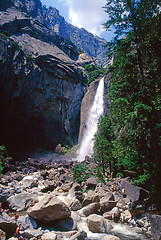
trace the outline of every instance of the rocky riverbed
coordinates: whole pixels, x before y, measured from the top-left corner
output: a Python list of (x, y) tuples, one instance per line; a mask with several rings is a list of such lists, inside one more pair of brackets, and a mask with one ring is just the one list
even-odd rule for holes
[[(104, 183), (100, 182), (96, 175), (96, 165), (88, 159), (81, 164), (84, 167), (84, 175), (90, 176), (80, 184), (73, 181), (73, 171), (75, 167), (81, 163), (72, 160), (72, 157), (65, 157), (60, 155), (50, 154), (42, 157), (29, 158), (26, 162), (17, 162), (13, 165), (6, 165), (5, 168), (6, 173), (1, 176), (0, 181), (0, 200), (3, 210), (7, 209), (10, 210), (6, 214), (4, 210), (0, 217), (0, 239), (16, 240), (15, 233), (16, 227), (21, 223), (20, 233), (27, 239), (46, 239), (57, 240), (68, 239), (72, 240), (77, 239), (98, 239), (108, 240), (139, 239), (151, 239), (151, 227), (152, 215), (145, 212), (145, 200), (149, 193), (143, 189), (132, 185), (129, 179), (113, 178), (110, 177), (106, 178)], [(135, 227), (130, 227), (129, 222), (130, 224), (133, 218), (136, 222)], [(124, 187), (126, 195), (122, 196), (120, 192)], [(152, 230), (154, 236), (159, 236), (156, 231)], [(15, 221), (15, 212), (20, 216)], [(123, 219), (123, 224), (119, 223), (120, 217)], [(160, 239), (156, 237), (155, 240)]]

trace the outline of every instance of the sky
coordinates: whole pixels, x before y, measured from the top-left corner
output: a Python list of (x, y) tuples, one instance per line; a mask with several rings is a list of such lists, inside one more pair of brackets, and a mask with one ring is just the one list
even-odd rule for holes
[(112, 36), (112, 32), (108, 32), (104, 30), (102, 25), (106, 22), (108, 16), (107, 15), (102, 7), (106, 5), (106, 0), (41, 0), (42, 4), (47, 6), (47, 7), (51, 6), (57, 8), (62, 16), (64, 17), (67, 22), (71, 24), (80, 28), (83, 28), (92, 33), (108, 41), (111, 40)]

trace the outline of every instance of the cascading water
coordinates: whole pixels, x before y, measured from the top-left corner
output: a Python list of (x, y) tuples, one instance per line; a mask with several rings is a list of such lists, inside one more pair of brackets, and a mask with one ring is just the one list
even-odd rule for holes
[(93, 142), (94, 134), (96, 133), (97, 129), (97, 125), (99, 117), (103, 114), (104, 107), (104, 103), (103, 99), (104, 95), (104, 76), (100, 81), (98, 86), (93, 104), (89, 111), (89, 113), (87, 119), (87, 126), (84, 132), (82, 141), (79, 149), (78, 152), (77, 160), (79, 161), (83, 161), (85, 156), (87, 155), (90, 156), (92, 152), (93, 146)]

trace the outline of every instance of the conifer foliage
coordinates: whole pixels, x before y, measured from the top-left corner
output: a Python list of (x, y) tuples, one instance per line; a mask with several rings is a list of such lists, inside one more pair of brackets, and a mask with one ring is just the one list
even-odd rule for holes
[[(108, 20), (104, 25), (107, 31), (111, 26), (115, 28), (115, 37), (108, 45), (108, 52), (113, 54), (114, 58), (113, 65), (109, 67), (109, 72), (111, 76), (111, 82), (108, 96), (110, 99), (110, 116), (114, 132), (115, 138), (112, 142), (112, 156), (115, 161), (115, 167), (117, 172), (121, 172), (125, 175), (127, 174), (131, 176), (134, 182), (149, 189), (159, 202), (161, 202), (160, 190), (161, 190), (160, 180), (161, 172), (161, 111), (161, 92), (160, 88), (161, 84), (161, 2), (157, 0), (108, 0), (104, 8), (108, 15)], [(95, 143), (99, 139), (96, 135)], [(108, 155), (111, 157), (111, 150)]]

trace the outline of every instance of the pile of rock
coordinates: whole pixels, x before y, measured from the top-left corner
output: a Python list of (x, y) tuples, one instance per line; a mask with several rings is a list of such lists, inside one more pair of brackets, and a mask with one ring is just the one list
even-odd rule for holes
[[(18, 172), (19, 177), (18, 180), (15, 172), (9, 172), (6, 179), (6, 175), (1, 177), (0, 191), (1, 193), (0, 201), (2, 202), (2, 207), (7, 205), (9, 209), (9, 214), (3, 213), (0, 216), (0, 233), (4, 239), (11, 237), (10, 240), (14, 240), (13, 236), (17, 225), (21, 222), (21, 232), (25, 239), (36, 239), (40, 236), (44, 239), (71, 239), (88, 239), (88, 232), (82, 231), (81, 222), (84, 220), (90, 232), (97, 233), (102, 233), (107, 235), (103, 238), (104, 240), (111, 239), (118, 239), (117, 237), (109, 235), (112, 231), (114, 218), (123, 216), (124, 223), (129, 223), (134, 215), (132, 215), (134, 209), (129, 201), (130, 196), (127, 192), (126, 198), (123, 198), (121, 194), (117, 191), (111, 191), (110, 187), (112, 182), (116, 181), (116, 179), (111, 179), (106, 184), (98, 183), (96, 178), (93, 176), (85, 182), (81, 184), (73, 183), (72, 179), (73, 169), (76, 163), (75, 162), (68, 164), (60, 164), (54, 163), (50, 163), (52, 168), (32, 172), (27, 175), (23, 172)], [(150, 216), (145, 214), (136, 220), (136, 232), (150, 234), (150, 226), (149, 224)], [(13, 220), (12, 213), (19, 212), (20, 217), (16, 220)], [(89, 189), (91, 186), (93, 190), (83, 191), (83, 189)], [(120, 183), (125, 184), (123, 180), (117, 179)], [(52, 226), (52, 230), (48, 230), (48, 226)], [(31, 205), (31, 201), (35, 201), (33, 205)], [(131, 186), (129, 182), (127, 186)], [(134, 207), (138, 206), (136, 203)], [(138, 201), (140, 196), (138, 195)]]

